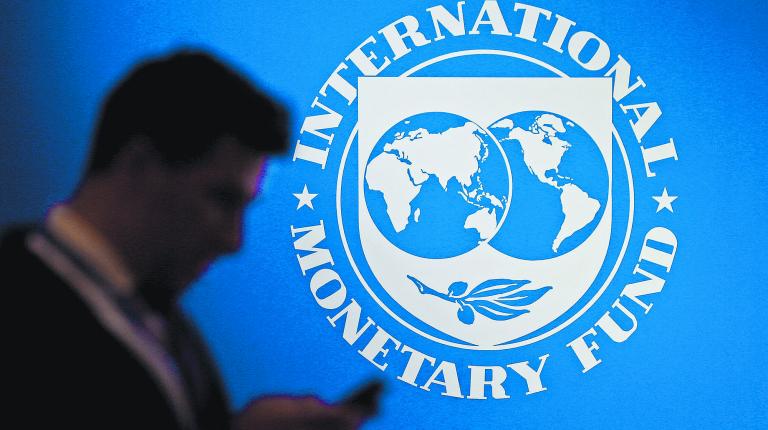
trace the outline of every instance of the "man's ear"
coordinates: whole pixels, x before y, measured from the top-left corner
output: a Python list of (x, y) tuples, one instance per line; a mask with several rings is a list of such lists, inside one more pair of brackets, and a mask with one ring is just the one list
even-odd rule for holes
[(155, 148), (151, 139), (145, 135), (135, 135), (130, 137), (118, 154), (114, 166), (123, 174), (131, 178), (138, 178), (152, 173), (162, 165), (161, 157), (159, 153)]

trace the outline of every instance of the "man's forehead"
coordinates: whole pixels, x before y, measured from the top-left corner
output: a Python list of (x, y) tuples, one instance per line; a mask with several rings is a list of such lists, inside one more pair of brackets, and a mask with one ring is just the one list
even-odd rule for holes
[(264, 153), (258, 153), (253, 149), (243, 145), (241, 140), (230, 136), (226, 136), (218, 139), (215, 145), (206, 158), (212, 162), (224, 166), (228, 165), (235, 168), (248, 169), (254, 169), (262, 165), (266, 156)]
[(242, 145), (236, 140), (227, 139), (220, 142), (215, 148), (209, 158), (208, 169), (210, 174), (220, 181), (239, 185), (243, 189), (248, 192), (257, 191), (262, 178), (263, 172), (266, 162), (266, 155), (256, 153), (252, 150)]

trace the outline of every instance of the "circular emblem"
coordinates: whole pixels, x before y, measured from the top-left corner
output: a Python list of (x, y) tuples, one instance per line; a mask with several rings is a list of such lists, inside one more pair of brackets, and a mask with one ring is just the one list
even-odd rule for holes
[[(402, 381), (450, 396), (472, 398), (508, 398), (501, 383), (511, 372), (526, 380), (529, 393), (545, 390), (541, 371), (550, 356), (579, 361), (584, 373), (599, 363), (598, 343), (621, 343), (634, 333), (639, 316), (647, 314), (672, 265), (677, 247), (676, 236), (666, 227), (675, 199), (655, 172), (678, 159), (673, 139), (652, 134), (661, 111), (628, 61), (592, 32), (576, 29), (572, 21), (544, 8), (517, 4), (507, 10), (494, 1), (473, 4), (437, 5), (406, 16), (361, 39), (321, 86), (303, 122), (292, 165), (296, 180), (291, 194), (298, 202), (290, 227), (299, 268), (308, 281), (308, 290), (338, 333), (368, 361)], [(517, 29), (511, 30), (512, 16), (522, 16)]]

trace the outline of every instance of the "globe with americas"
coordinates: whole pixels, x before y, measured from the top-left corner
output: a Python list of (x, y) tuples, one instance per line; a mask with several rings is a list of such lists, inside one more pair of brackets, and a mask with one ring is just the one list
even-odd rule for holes
[(365, 205), (379, 231), (396, 247), (412, 255), (427, 258), (447, 258), (465, 253), (494, 237), (506, 214), (512, 188), (512, 180), (507, 160), (497, 141), (484, 129), (470, 120), (456, 114), (441, 112), (426, 112), (406, 118), (389, 129), (374, 146), (364, 171), (364, 193)]
[(609, 178), (605, 161), (596, 143), (584, 129), (569, 118), (555, 113), (542, 111), (525, 111), (509, 115), (492, 124), (489, 129), (501, 144), (509, 160), (510, 166), (515, 175), (515, 197), (510, 204), (509, 213), (503, 226), (491, 242), (491, 246), (509, 255), (530, 260), (541, 260), (564, 254), (579, 246), (593, 232), (605, 209), (609, 186)]

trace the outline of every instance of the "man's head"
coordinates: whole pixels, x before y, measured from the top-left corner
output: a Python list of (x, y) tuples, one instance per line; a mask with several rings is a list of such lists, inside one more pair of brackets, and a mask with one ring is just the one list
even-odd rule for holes
[(103, 107), (84, 181), (73, 202), (99, 223), (118, 247), (141, 282), (152, 287), (152, 293), (169, 297), (175, 295), (194, 279), (218, 256), (237, 250), (241, 242), (243, 211), (257, 192), (266, 156), (284, 150), (287, 144), (285, 116), (281, 108), (230, 69), (207, 55), (198, 53), (182, 53), (139, 65), (112, 91)]
[(140, 64), (111, 92), (102, 108), (87, 169), (87, 175), (98, 173), (110, 167), (124, 148), (137, 136), (149, 138), (152, 146), (168, 165), (178, 165), (199, 161), (213, 149), (217, 138), (228, 135), (237, 137), (243, 146), (258, 154), (278, 153), (286, 149), (287, 137), (285, 118), (282, 108), (256, 89), (240, 75), (207, 54), (191, 52), (178, 54)]

